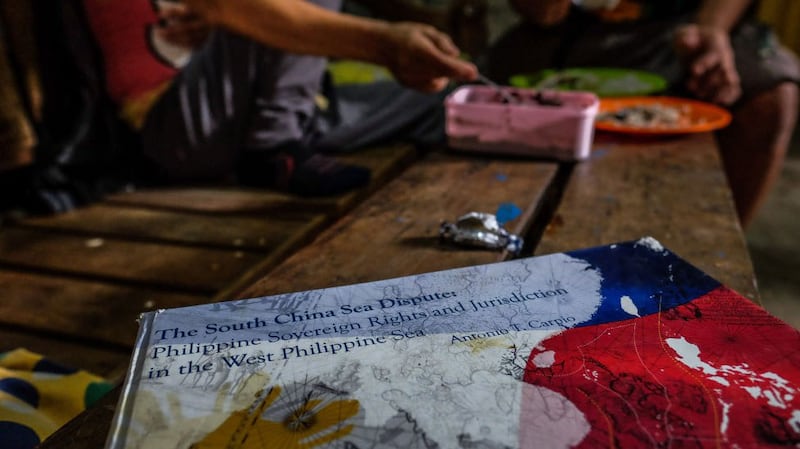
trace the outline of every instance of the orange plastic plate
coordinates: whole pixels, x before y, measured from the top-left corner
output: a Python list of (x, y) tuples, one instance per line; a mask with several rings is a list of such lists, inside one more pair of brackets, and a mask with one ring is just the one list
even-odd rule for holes
[(617, 111), (628, 107), (659, 105), (678, 108), (687, 119), (683, 125), (660, 126), (639, 126), (627, 125), (609, 121), (595, 120), (595, 127), (599, 130), (637, 134), (648, 134), (652, 135), (667, 134), (678, 134), (706, 132), (726, 127), (731, 121), (731, 114), (724, 109), (715, 105), (699, 101), (681, 98), (661, 96), (649, 96), (646, 97), (603, 98), (600, 102), (598, 116), (604, 113)]

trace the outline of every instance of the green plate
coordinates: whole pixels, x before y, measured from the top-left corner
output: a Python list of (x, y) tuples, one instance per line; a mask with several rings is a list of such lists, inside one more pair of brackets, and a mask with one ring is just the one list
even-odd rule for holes
[(546, 70), (533, 74), (523, 74), (512, 76), (509, 83), (513, 86), (527, 88), (590, 91), (601, 97), (641, 96), (660, 92), (666, 89), (667, 83), (663, 77), (652, 73), (627, 69), (607, 68), (572, 68), (559, 71), (555, 70)]

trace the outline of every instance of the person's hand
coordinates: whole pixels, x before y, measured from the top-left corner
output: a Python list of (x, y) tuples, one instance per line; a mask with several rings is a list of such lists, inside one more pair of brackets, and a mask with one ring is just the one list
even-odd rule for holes
[(197, 47), (203, 43), (210, 33), (211, 27), (209, 23), (183, 3), (168, 1), (158, 2), (159, 8), (158, 14), (159, 18), (159, 26), (157, 30), (161, 38), (170, 43), (182, 47), (192, 49)]
[(387, 67), (401, 84), (425, 92), (434, 92), (442, 90), (453, 79), (463, 81), (474, 81), (477, 77), (477, 70), (474, 65), (459, 58), (459, 50), (447, 35), (430, 26), (416, 23), (390, 23), (387, 29), (388, 45), (386, 49)]
[(730, 105), (740, 97), (741, 93), (740, 79), (734, 63), (734, 55), (731, 45), (729, 34), (723, 29), (702, 26), (694, 24), (681, 27), (676, 34), (676, 47), (678, 52), (685, 61), (688, 71), (687, 87), (689, 91), (700, 99), (726, 105)]

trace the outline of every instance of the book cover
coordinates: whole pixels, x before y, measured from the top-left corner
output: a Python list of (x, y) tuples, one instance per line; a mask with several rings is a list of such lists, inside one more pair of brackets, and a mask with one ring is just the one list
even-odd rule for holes
[(676, 256), (650, 237), (632, 242), (355, 285), (152, 312), (143, 316), (137, 346), (108, 442), (108, 448), (373, 448), (568, 448), (573, 447), (736, 448), (800, 445), (800, 333)]

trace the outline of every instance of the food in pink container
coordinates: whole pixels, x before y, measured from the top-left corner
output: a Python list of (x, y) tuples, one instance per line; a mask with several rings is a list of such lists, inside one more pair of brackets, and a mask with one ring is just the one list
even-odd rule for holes
[(594, 121), (599, 105), (599, 99), (595, 94), (587, 92), (539, 91), (501, 86), (497, 87), (477, 85), (469, 85), (458, 88), (445, 99), (446, 119), (446, 131), (450, 147), (465, 150), (500, 154), (523, 155), (564, 160), (581, 160), (589, 157), (594, 131)]

